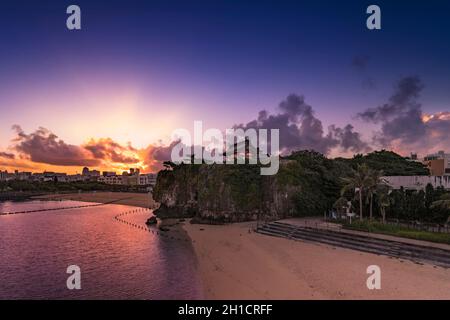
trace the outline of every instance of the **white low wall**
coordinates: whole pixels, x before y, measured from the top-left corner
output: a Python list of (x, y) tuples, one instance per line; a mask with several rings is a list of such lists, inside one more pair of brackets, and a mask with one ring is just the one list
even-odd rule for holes
[(387, 176), (383, 177), (387, 182), (393, 189), (400, 189), (400, 187), (407, 189), (413, 189), (418, 190), (425, 189), (426, 185), (430, 183), (435, 188), (439, 187), (443, 187), (446, 189), (450, 189), (450, 176)]

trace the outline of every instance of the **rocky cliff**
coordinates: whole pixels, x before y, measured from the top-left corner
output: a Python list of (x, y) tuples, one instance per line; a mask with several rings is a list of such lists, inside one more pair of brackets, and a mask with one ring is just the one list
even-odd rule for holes
[(217, 223), (242, 221), (260, 219), (276, 219), (291, 216), (322, 214), (329, 207), (339, 195), (339, 187), (338, 178), (332, 174), (334, 170), (332, 161), (315, 152), (303, 152), (296, 158), (282, 160), (277, 174), (272, 176), (260, 176), (260, 168), (256, 165), (190, 165), (182, 164), (160, 172), (154, 189), (153, 198), (161, 205), (155, 212), (159, 218), (178, 217), (192, 217), (201, 222)]
[(263, 219), (276, 219), (291, 216), (304, 216), (321, 215), (332, 208), (333, 204), (339, 197), (343, 182), (342, 177), (348, 177), (357, 166), (363, 163), (374, 169), (383, 171), (392, 175), (420, 174), (427, 170), (423, 165), (411, 161), (392, 152), (383, 150), (370, 153), (366, 155), (357, 155), (350, 159), (328, 159), (321, 154), (311, 151), (303, 151), (295, 152), (281, 161), (278, 173), (273, 176), (261, 176), (259, 165), (171, 165), (169, 169), (159, 172), (153, 196), (160, 206), (156, 213), (160, 217), (194, 217), (199, 221), (215, 223)]

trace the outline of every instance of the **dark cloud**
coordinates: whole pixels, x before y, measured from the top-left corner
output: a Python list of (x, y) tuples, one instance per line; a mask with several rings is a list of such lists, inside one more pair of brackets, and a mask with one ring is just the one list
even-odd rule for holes
[(176, 140), (167, 145), (150, 145), (146, 148), (142, 149), (136, 149), (129, 143), (125, 145), (119, 143), (110, 138), (91, 139), (86, 144), (80, 145), (71, 145), (66, 143), (49, 130), (41, 127), (29, 134), (25, 133), (20, 126), (16, 125), (12, 127), (16, 131), (16, 136), (12, 141), (11, 149), (16, 153), (16, 155), (4, 152), (0, 152), (0, 164), (7, 162), (9, 166), (22, 167), (21, 163), (27, 164), (34, 168), (30, 163), (42, 163), (51, 165), (66, 166), (80, 166), (112, 168), (116, 168), (117, 164), (121, 165), (125, 164), (140, 167), (153, 172), (163, 168), (163, 162), (171, 159), (171, 154), (172, 150), (180, 141)]
[(353, 126), (347, 126), (343, 129), (331, 126), (326, 134), (324, 131), (322, 123), (319, 119), (315, 117), (314, 112), (311, 106), (305, 103), (304, 97), (298, 95), (292, 94), (279, 104), (280, 113), (272, 115), (268, 114), (265, 110), (259, 112), (258, 118), (246, 124), (235, 125), (234, 128), (241, 128), (246, 130), (250, 128), (259, 129), (279, 129), (280, 137), (280, 150), (285, 154), (295, 150), (310, 149), (326, 154), (332, 149), (337, 147), (358, 152), (366, 150), (366, 144), (360, 140), (360, 134), (353, 132)]
[(154, 160), (161, 161), (167, 161), (171, 159), (171, 153), (174, 146), (181, 142), (179, 141), (173, 141), (170, 145), (166, 146), (152, 146), (149, 152), (149, 156), (151, 156)]
[(401, 140), (403, 144), (412, 145), (426, 136), (426, 126), (422, 120), (422, 113), (420, 109), (413, 108), (400, 114), (392, 119), (383, 123), (381, 128), (382, 132), (380, 136), (378, 136), (378, 141), (383, 146), (389, 146), (391, 141), (396, 140)]
[(171, 154), (172, 148), (180, 141), (174, 141), (168, 145), (150, 145), (144, 149), (136, 149), (131, 144), (123, 145), (109, 138), (91, 139), (85, 144), (79, 146), (67, 144), (53, 133), (47, 129), (41, 127), (32, 133), (28, 134), (23, 131), (20, 126), (16, 125), (12, 127), (16, 133), (16, 137), (12, 140), (13, 144), (9, 147), (17, 153), (16, 160), (14, 160), (14, 155), (0, 151), (0, 158), (5, 158), (7, 160), (13, 160), (9, 165), (19, 166), (19, 162), (32, 162), (63, 166), (79, 166), (98, 167), (115, 168), (116, 164), (127, 164), (137, 166), (143, 166), (151, 171), (157, 171), (163, 168), (162, 163), (171, 159)]
[(34, 162), (44, 163), (53, 165), (70, 166), (96, 166), (100, 164), (99, 159), (92, 159), (89, 152), (83, 148), (79, 146), (67, 144), (47, 129), (41, 127), (33, 133), (27, 134), (18, 125), (14, 125), (12, 129), (16, 131), (17, 136), (13, 140), (14, 144), (13, 148), (23, 158), (27, 158)]
[(433, 149), (440, 148), (447, 149), (450, 147), (450, 143), (448, 139), (450, 130), (450, 117), (448, 113), (444, 112), (433, 115), (425, 115), (422, 110), (422, 105), (417, 101), (424, 87), (422, 82), (418, 76), (409, 76), (401, 79), (396, 86), (394, 92), (387, 103), (377, 107), (368, 109), (357, 116), (364, 121), (381, 124), (381, 130), (374, 137), (374, 143), (384, 148), (392, 148), (404, 153), (412, 151), (426, 153)]
[(334, 135), (340, 142), (340, 146), (343, 151), (350, 151), (354, 153), (365, 152), (363, 153), (369, 152), (373, 149), (365, 142), (361, 138), (360, 133), (353, 131), (354, 128), (350, 123), (343, 128), (335, 127), (334, 125), (330, 126), (330, 130)]
[(0, 158), (11, 159), (15, 159), (15, 155), (11, 153), (4, 152), (0, 152)]
[(139, 159), (132, 153), (136, 152), (136, 149), (129, 144), (127, 146), (123, 146), (109, 138), (105, 138), (96, 140), (92, 139), (85, 145), (83, 147), (91, 152), (96, 159), (100, 159), (118, 163), (131, 164), (138, 163)]
[(418, 106), (415, 99), (419, 97), (422, 90), (423, 90), (424, 86), (421, 80), (418, 76), (410, 76), (401, 79), (397, 85), (396, 90), (389, 100), (390, 100), (391, 104), (404, 107), (409, 106)]
[(163, 161), (171, 161), (171, 156), (172, 150), (177, 144), (181, 143), (180, 140), (176, 140), (167, 145), (152, 145), (148, 146), (144, 152), (143, 158), (145, 163), (151, 171), (160, 171), (163, 167)]
[(415, 76), (409, 76), (401, 79), (396, 86), (394, 94), (389, 98), (389, 102), (374, 108), (370, 108), (363, 112), (358, 114), (358, 117), (365, 121), (378, 123), (379, 122), (385, 122), (409, 112), (413, 109), (420, 109), (421, 105), (416, 102), (416, 99), (420, 94), (424, 87), (419, 77)]

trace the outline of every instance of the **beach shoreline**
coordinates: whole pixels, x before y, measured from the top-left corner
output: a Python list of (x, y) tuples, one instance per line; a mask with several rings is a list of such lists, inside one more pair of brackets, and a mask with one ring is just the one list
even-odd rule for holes
[(56, 194), (50, 194), (35, 196), (30, 199), (35, 200), (54, 200), (58, 201), (65, 200), (70, 200), (86, 202), (102, 203), (106, 204), (108, 203), (119, 204), (138, 207), (154, 209), (158, 206), (149, 193), (108, 192), (102, 192), (90, 192), (78, 193)]
[[(291, 240), (263, 235), (253, 232), (255, 222), (246, 222), (223, 225), (190, 224), (188, 219), (162, 219), (157, 227), (167, 229), (164, 233), (169, 237), (177, 238), (191, 243), (195, 254), (197, 269), (202, 283), (204, 299), (267, 299), (271, 300), (286, 299), (336, 299), (340, 300), (361, 299), (450, 299), (450, 270), (427, 264), (420, 265), (408, 260), (404, 260), (315, 243)], [(34, 197), (41, 200), (72, 200), (102, 203), (113, 201), (117, 204), (149, 208), (154, 208), (158, 205), (147, 194), (99, 192), (95, 193), (56, 194)], [(366, 283), (368, 276), (366, 268), (371, 265), (378, 265), (382, 271), (381, 290), (368, 290)]]
[[(203, 225), (186, 223), (183, 226), (191, 240), (197, 257), (204, 290), (205, 298), (210, 299), (336, 299), (344, 300), (355, 299), (450, 299), (450, 270), (426, 264), (419, 265), (407, 260), (400, 260), (383, 256), (319, 244), (267, 236), (252, 232), (254, 221), (225, 225)], [(381, 267), (381, 290), (368, 290), (366, 283), (368, 276), (366, 268), (372, 264)]]

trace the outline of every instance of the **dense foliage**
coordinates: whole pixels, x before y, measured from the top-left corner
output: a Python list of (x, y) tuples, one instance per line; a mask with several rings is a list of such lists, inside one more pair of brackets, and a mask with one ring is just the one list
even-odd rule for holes
[(352, 159), (336, 158), (335, 161), (345, 163), (355, 169), (357, 165), (365, 164), (369, 167), (375, 170), (382, 170), (386, 176), (411, 176), (428, 175), (429, 173), (428, 169), (422, 163), (410, 160), (391, 151), (382, 150), (380, 151), (375, 151), (366, 155), (355, 155)]
[(387, 209), (387, 216), (392, 219), (409, 220), (417, 220), (427, 222), (445, 223), (448, 218), (450, 213), (448, 208), (432, 205), (437, 201), (449, 194), (441, 188), (434, 189), (432, 185), (428, 184), (424, 192), (423, 190), (418, 191), (401, 189), (392, 191), (389, 198), (391, 203)]
[[(160, 212), (177, 212), (183, 215), (212, 216), (218, 220), (233, 214), (235, 220), (243, 220), (256, 215), (270, 216), (274, 217), (323, 215), (336, 208), (336, 203), (352, 202), (354, 212), (364, 212), (363, 217), (380, 218), (382, 214), (388, 219), (412, 219), (437, 222), (445, 222), (449, 214), (450, 200), (440, 202), (440, 206), (432, 205), (446, 193), (442, 190), (434, 190), (429, 187), (424, 191), (389, 190), (381, 185), (383, 175), (423, 175), (428, 173), (425, 166), (388, 151), (379, 151), (364, 155), (358, 155), (350, 159), (330, 159), (315, 151), (299, 151), (281, 159), (280, 168), (275, 176), (260, 176), (259, 165), (193, 165), (166, 163), (166, 170), (160, 171), (154, 191), (154, 199), (162, 204)], [(354, 193), (359, 182), (361, 186), (361, 194)]]
[(292, 184), (300, 186), (300, 191), (294, 196), (295, 216), (301, 216), (322, 215), (331, 208), (334, 202), (338, 199), (340, 191), (343, 186), (343, 182), (339, 178), (348, 175), (351, 171), (349, 167), (333, 160), (326, 158), (322, 154), (312, 151), (300, 151), (291, 154), (290, 156), (285, 158), (285, 160), (290, 160), (287, 165), (281, 167), (277, 178), (280, 183), (287, 185)]
[(12, 180), (8, 181), (0, 181), (0, 192), (34, 192), (38, 193), (57, 192), (66, 192), (89, 191), (96, 191), (135, 192), (145, 192), (146, 190), (138, 186), (116, 185), (112, 185), (96, 182), (88, 182), (90, 181), (82, 182), (55, 182), (51, 181), (47, 182), (40, 182), (36, 181), (34, 182), (22, 180)]

